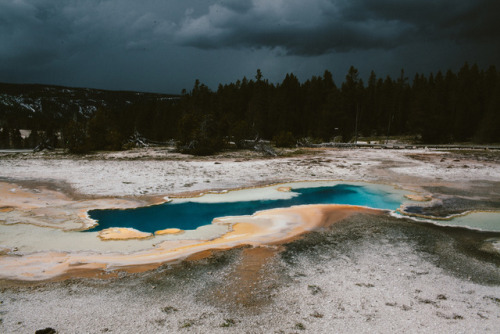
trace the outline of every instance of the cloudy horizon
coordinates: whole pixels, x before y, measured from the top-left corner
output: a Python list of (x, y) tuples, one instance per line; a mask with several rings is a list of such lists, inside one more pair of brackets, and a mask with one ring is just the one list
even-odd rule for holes
[(147, 0), (142, 1), (124, 0), (55, 1), (51, 0), (7, 0), (0, 3), (0, 82), (53, 84), (80, 87), (172, 93), (179, 93), (183, 88), (190, 89), (197, 78), (214, 90), (219, 83), (233, 82), (243, 77), (252, 78), (258, 67), (270, 82), (281, 82), (286, 73), (294, 73), (302, 82), (329, 69), (340, 83), (351, 65), (359, 69), (361, 76), (366, 78), (372, 69), (380, 77), (397, 76), (402, 67), (410, 78), (415, 74), (459, 69), (465, 62), (476, 63), (482, 68), (492, 65), (500, 66), (500, 22), (496, 16), (500, 11), (500, 3), (495, 0), (377, 0), (229, 0), (221, 1), (193, 0), (175, 1)]

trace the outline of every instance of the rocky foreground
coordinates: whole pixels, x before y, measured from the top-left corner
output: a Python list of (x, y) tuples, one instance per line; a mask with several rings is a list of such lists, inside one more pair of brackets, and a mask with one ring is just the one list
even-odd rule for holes
[[(135, 332), (139, 333), (188, 332), (280, 333), (381, 332), (495, 332), (500, 325), (500, 256), (494, 248), (485, 247), (491, 239), (499, 238), (498, 233), (487, 233), (458, 228), (442, 227), (389, 216), (360, 213), (282, 244), (205, 252), (178, 264), (166, 264), (153, 270), (136, 274), (117, 272), (104, 279), (88, 278), (69, 278), (58, 282), (28, 283), (5, 281), (1, 283), (0, 308), (0, 333), (22, 333), (51, 328), (60, 333)], [(498, 153), (481, 151), (444, 152), (424, 150), (334, 150), (308, 151), (286, 157), (266, 159), (251, 154), (231, 153), (208, 159), (192, 159), (155, 149), (119, 153), (110, 153), (74, 158), (56, 154), (4, 154), (0, 159), (0, 178), (27, 188), (46, 185), (77, 200), (88, 200), (103, 196), (126, 196), (128, 200), (152, 201), (159, 196), (211, 189), (225, 189), (296, 180), (335, 179), (374, 181), (419, 190), (441, 200), (432, 213), (474, 210), (498, 210), (500, 203), (500, 157)]]

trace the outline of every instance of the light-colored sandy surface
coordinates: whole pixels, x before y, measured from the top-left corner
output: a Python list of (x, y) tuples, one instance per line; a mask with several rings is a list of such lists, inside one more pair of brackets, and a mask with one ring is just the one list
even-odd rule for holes
[[(201, 191), (209, 189), (228, 189), (251, 186), (260, 183), (267, 184), (277, 182), (307, 180), (334, 180), (375, 181), (397, 183), (401, 180), (410, 181), (414, 179), (431, 181), (462, 182), (477, 180), (500, 180), (500, 171), (497, 163), (477, 160), (461, 161), (447, 157), (450, 153), (425, 150), (381, 150), (375, 149), (341, 150), (321, 150), (309, 155), (286, 158), (265, 159), (252, 157), (223, 155), (208, 159), (194, 159), (170, 153), (161, 149), (146, 149), (137, 151), (102, 154), (74, 159), (54, 155), (47, 159), (40, 155), (29, 153), (3, 157), (0, 161), (0, 176), (13, 179), (57, 180), (67, 182), (79, 193), (98, 196), (159, 195)], [(407, 155), (422, 155), (425, 160), (411, 158)], [(179, 159), (189, 158), (188, 162)]]
[(131, 208), (147, 204), (147, 202), (138, 200), (130, 200), (114, 198), (105, 198), (93, 200), (83, 200), (75, 201), (65, 194), (59, 191), (55, 191), (41, 187), (29, 189), (15, 184), (10, 183), (0, 182), (0, 205), (3, 209), (0, 212), (0, 220), (3, 225), (29, 224), (39, 226), (64, 230), (64, 231), (79, 230), (90, 227), (96, 223), (87, 217), (87, 211), (92, 208), (96, 209), (101, 208)]
[[(413, 238), (414, 232), (399, 236), (390, 229), (383, 233), (372, 223), (382, 219), (370, 215), (368, 224), (373, 231), (363, 227), (354, 233), (327, 227), (326, 238), (294, 253), (300, 242), (290, 238), (329, 223), (318, 215), (301, 209), (293, 214), (240, 218), (253, 220), (218, 224), (183, 233), (158, 235), (146, 240), (101, 241), (95, 232), (85, 233), (84, 242), (75, 230), (91, 224), (84, 212), (90, 208), (133, 207), (161, 201), (167, 196), (233, 189), (303, 180), (339, 180), (376, 182), (415, 191), (422, 199), (431, 194), (429, 189), (453, 189), (465, 199), (499, 198), (500, 158), (483, 153), (479, 156), (426, 150), (311, 150), (302, 155), (282, 158), (264, 159), (252, 153), (229, 153), (211, 158), (195, 159), (158, 149), (144, 149), (127, 152), (108, 153), (72, 158), (52, 153), (5, 153), (0, 158), (0, 210), (0, 257), (3, 277), (52, 277), (61, 272), (85, 276), (98, 270), (114, 279), (50, 283), (34, 288), (3, 288), (0, 306), (0, 333), (31, 332), (51, 325), (62, 333), (85, 332), (231, 332), (238, 333), (301, 332), (320, 333), (341, 332), (493, 332), (500, 327), (499, 260), (488, 261), (465, 254), (457, 263), (453, 255), (441, 253), (445, 245), (440, 241), (425, 251)], [(198, 259), (193, 266), (155, 269), (177, 252), (182, 255), (170, 259)], [(244, 244), (269, 247), (263, 252), (233, 250), (213, 256), (213, 249), (225, 249)], [(488, 272), (469, 279), (463, 272), (474, 272), (473, 265)], [(134, 276), (120, 274), (115, 268), (125, 268), (128, 272), (154, 270)], [(328, 214), (332, 222), (356, 219), (341, 215)], [(495, 216), (483, 213), (481, 217), (495, 224)], [(451, 253), (464, 251), (454, 241)], [(495, 245), (499, 240), (489, 239), (481, 245)], [(497, 259), (498, 251), (489, 246), (488, 251)], [(415, 227), (403, 219), (398, 219), (411, 230)], [(331, 233), (344, 236), (329, 242)], [(217, 264), (228, 253), (231, 260)], [(287, 246), (278, 245), (283, 239), (292, 243)], [(199, 200), (211, 200), (209, 194)], [(429, 237), (438, 232), (429, 229)], [(288, 197), (290, 192), (276, 192)], [(60, 252), (64, 247), (72, 252)]]

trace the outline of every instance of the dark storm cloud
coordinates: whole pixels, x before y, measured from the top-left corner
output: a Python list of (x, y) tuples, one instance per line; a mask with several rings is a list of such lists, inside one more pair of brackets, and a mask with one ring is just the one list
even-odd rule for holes
[(157, 43), (170, 34), (175, 25), (172, 21), (164, 18), (163, 12), (168, 12), (168, 6), (151, 7), (161, 2), (151, 1), (145, 3), (133, 1), (100, 1), (96, 0), (82, 1), (55, 1), (49, 0), (29, 1), (18, 0), (0, 2), (0, 56), (4, 63), (10, 63), (26, 66), (37, 66), (56, 61), (61, 58), (68, 58), (83, 53), (92, 53), (97, 54), (111, 50), (123, 51), (147, 48)]
[[(54, 35), (64, 35), (64, 29), (59, 28), (62, 22), (56, 25), (52, 24), (48, 25), (43, 25), (44, 17), (50, 10), (49, 6), (38, 9), (26, 3), (17, 1), (10, 2), (9, 1), (0, 3), (0, 56), (5, 62), (15, 58), (18, 61), (23, 61), (37, 63), (43, 63), (50, 60), (56, 52)], [(31, 56), (36, 55), (36, 57)]]
[(500, 0), (231, 0), (0, 0), (0, 82), (32, 82), (114, 89), (132, 89), (152, 91), (178, 92), (194, 83), (195, 77), (215, 88), (218, 83), (236, 80), (244, 76), (253, 76), (256, 68), (261, 68), (271, 81), (280, 81), (287, 72), (300, 73), (302, 80), (328, 69), (344, 74), (351, 64), (368, 74), (371, 68), (382, 74), (397, 74), (402, 67), (411, 71), (428, 71), (461, 66), (465, 61), (478, 62), (484, 66), (498, 63), (500, 48), (500, 24), (496, 17), (500, 11)]
[(466, 40), (490, 40), (493, 42), (498, 42), (493, 38), (499, 38), (500, 22), (498, 19), (498, 14), (500, 10), (500, 2), (493, 0), (475, 0), (455, 1), (451, 0), (431, 1), (427, 0), (417, 1), (410, 1), (382, 0), (378, 1), (360, 0), (356, 1), (373, 15), (382, 18), (389, 20), (401, 20), (409, 23), (417, 27), (421, 38), (431, 37), (440, 38), (447, 38), (465, 41)]
[[(450, 0), (316, 0), (305, 1), (293, 0), (267, 0), (238, 1), (234, 0), (229, 3), (222, 2), (211, 5), (207, 14), (196, 17), (187, 17), (176, 34), (178, 43), (205, 49), (214, 49), (231, 47), (282, 48), (287, 54), (308, 55), (317, 55), (336, 51), (345, 52), (353, 50), (382, 49), (391, 49), (405, 44), (426, 41), (453, 40), (457, 42), (484, 41), (498, 44), (500, 24), (496, 16), (499, 12), (500, 6), (498, 0), (466, 0), (462, 1)], [(237, 3), (246, 4), (245, 10), (238, 10)]]

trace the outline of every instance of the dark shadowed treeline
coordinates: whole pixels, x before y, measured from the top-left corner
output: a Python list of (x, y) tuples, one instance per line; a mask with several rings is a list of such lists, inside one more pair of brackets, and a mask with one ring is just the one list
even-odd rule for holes
[(244, 78), (234, 83), (219, 86), (217, 91), (213, 92), (197, 81), (191, 92), (183, 94), (178, 106), (181, 119), (178, 136), (182, 145), (193, 147), (208, 140), (206, 149), (222, 147), (225, 139), (229, 138), (237, 144), (243, 139), (257, 138), (273, 139), (277, 142), (292, 143), (296, 140), (307, 137), (314, 141), (331, 141), (335, 136), (346, 142), (355, 140), (356, 132), (360, 136), (412, 136), (417, 140), (424, 143), (477, 142), (483, 143), (500, 142), (500, 87), (499, 74), (495, 67), (484, 70), (465, 64), (457, 74), (451, 71), (444, 73), (440, 72), (426, 76), (418, 74), (410, 81), (402, 70), (399, 78), (378, 78), (373, 71), (365, 84), (354, 67), (350, 68), (343, 83), (337, 86), (328, 70), (321, 77), (313, 77), (302, 84), (294, 74), (288, 74), (280, 84), (273, 84), (264, 79), (259, 69), (253, 80)]
[[(485, 70), (466, 64), (457, 72), (439, 72), (428, 75), (417, 74), (410, 80), (402, 70), (398, 78), (379, 78), (372, 72), (367, 81), (361, 80), (356, 69), (351, 66), (342, 84), (335, 83), (330, 72), (325, 71), (322, 76), (315, 76), (302, 83), (294, 74), (288, 74), (280, 84), (269, 83), (259, 69), (253, 79), (244, 78), (234, 83), (219, 86), (215, 92), (197, 80), (191, 91), (184, 91), (180, 97), (168, 97), (158, 94), (139, 94), (113, 92), (99, 99), (89, 96), (78, 104), (67, 107), (70, 111), (62, 112), (54, 99), (46, 99), (44, 109), (31, 114), (19, 106), (18, 114), (10, 112), (8, 106), (0, 104), (2, 127), (0, 145), (23, 145), (15, 132), (20, 128), (35, 130), (37, 137), (54, 138), (54, 143), (75, 152), (105, 149), (123, 149), (124, 145), (133, 146), (129, 139), (135, 134), (160, 143), (174, 138), (180, 150), (195, 154), (210, 154), (226, 147), (230, 141), (243, 148), (246, 139), (271, 139), (279, 146), (288, 146), (306, 138), (310, 141), (329, 141), (336, 138), (345, 142), (355, 141), (355, 135), (367, 137), (409, 136), (423, 143), (475, 142), (480, 143), (500, 143), (500, 87), (499, 72), (493, 66)], [(100, 101), (89, 108), (90, 101)], [(37, 142), (33, 138), (26, 146)], [(39, 120), (33, 121), (34, 113)]]

